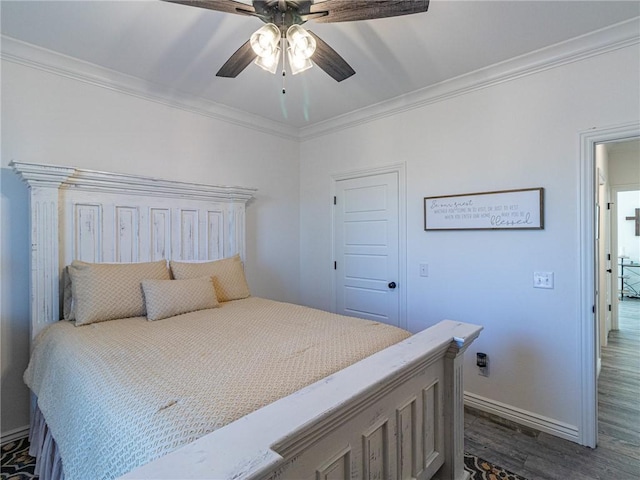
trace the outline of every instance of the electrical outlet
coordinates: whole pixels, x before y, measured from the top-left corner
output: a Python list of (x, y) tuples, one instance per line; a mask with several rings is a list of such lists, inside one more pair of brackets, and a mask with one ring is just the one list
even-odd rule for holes
[(476, 355), (476, 364), (479, 369), (479, 375), (487, 377), (489, 376), (489, 366), (488, 355), (479, 351)]
[(554, 289), (554, 272), (534, 272), (533, 279), (533, 287), (535, 288)]
[(428, 264), (424, 263), (422, 263), (418, 266), (420, 266), (420, 276), (423, 277), (428, 277)]

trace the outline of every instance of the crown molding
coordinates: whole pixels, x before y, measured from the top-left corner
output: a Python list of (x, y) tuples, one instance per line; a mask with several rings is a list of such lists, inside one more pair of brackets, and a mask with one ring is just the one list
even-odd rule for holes
[(298, 140), (298, 129), (287, 125), (220, 104), (197, 96), (175, 91), (151, 82), (34, 45), (0, 34), (1, 48), (0, 59), (103, 88), (168, 106), (261, 132), (293, 140)]
[(213, 102), (197, 96), (176, 92), (153, 83), (8, 37), (0, 34), (2, 45), (0, 57), (4, 60), (151, 101), (269, 134), (292, 140), (304, 141), (330, 134), (462, 95), (620, 49), (640, 44), (640, 16), (629, 20), (453, 78), (361, 109), (301, 128), (290, 126)]
[(635, 18), (541, 49), (483, 68), (401, 96), (339, 116), (329, 120), (301, 128), (299, 139), (303, 141), (326, 135), (408, 111), (463, 95), (472, 92), (572, 63), (620, 49), (640, 44), (640, 16)]

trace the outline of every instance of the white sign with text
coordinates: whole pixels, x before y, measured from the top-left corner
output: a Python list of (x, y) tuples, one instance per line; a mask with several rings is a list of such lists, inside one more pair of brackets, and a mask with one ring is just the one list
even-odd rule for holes
[(543, 229), (543, 188), (534, 188), (516, 190), (432, 197), (424, 197), (425, 230), (491, 229)]

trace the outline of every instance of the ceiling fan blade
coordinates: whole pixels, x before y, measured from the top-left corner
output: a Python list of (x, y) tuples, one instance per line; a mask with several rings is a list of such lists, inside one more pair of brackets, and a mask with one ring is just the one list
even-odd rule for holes
[(340, 82), (350, 77), (355, 74), (355, 70), (332, 48), (324, 41), (311, 31), (307, 30), (310, 35), (316, 40), (316, 49), (311, 59), (319, 67), (338, 82)]
[(251, 47), (250, 41), (247, 41), (234, 53), (220, 69), (215, 76), (221, 77), (234, 78), (244, 70), (257, 56)]
[(315, 3), (310, 7), (310, 13), (328, 12), (326, 16), (315, 19), (315, 22), (324, 23), (365, 20), (372, 19), (398, 16), (424, 12), (428, 11), (429, 0), (379, 0), (375, 1), (359, 0), (326, 0), (326, 1)]
[(255, 9), (250, 5), (233, 0), (162, 0), (166, 2), (190, 6), (212, 10), (228, 13), (239, 14), (256, 14)]

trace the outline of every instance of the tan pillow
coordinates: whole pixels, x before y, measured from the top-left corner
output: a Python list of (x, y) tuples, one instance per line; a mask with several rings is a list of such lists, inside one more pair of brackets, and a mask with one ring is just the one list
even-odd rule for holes
[(121, 264), (99, 264), (73, 261), (69, 268), (72, 284), (73, 300), (77, 325), (81, 325), (108, 320), (146, 315), (146, 311), (141, 284), (142, 280), (149, 279), (170, 280), (170, 274), (164, 259), (156, 262)]
[(180, 280), (143, 280), (142, 283), (148, 320), (158, 320), (194, 311), (218, 307), (219, 303), (213, 286), (212, 277), (199, 278)]
[(241, 260), (239, 254), (229, 258), (208, 262), (200, 263), (170, 262), (170, 267), (174, 278), (178, 280), (182, 279), (197, 278), (208, 276), (214, 277), (213, 283), (218, 300), (221, 302), (246, 298), (250, 296), (249, 288), (245, 276)]

